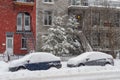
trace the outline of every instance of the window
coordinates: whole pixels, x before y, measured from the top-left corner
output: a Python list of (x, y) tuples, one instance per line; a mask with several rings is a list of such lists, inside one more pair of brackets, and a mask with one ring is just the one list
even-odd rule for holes
[(23, 2), (34, 2), (34, 0), (16, 0), (14, 1)]
[(93, 46), (96, 47), (100, 46), (101, 41), (100, 38), (100, 33), (96, 32), (94, 33), (93, 34), (93, 41), (92, 39), (93, 43)]
[(30, 15), (27, 13), (19, 13), (17, 16), (17, 31), (25, 31), (23, 30), (27, 31), (30, 31)]
[(81, 0), (81, 5), (84, 6), (88, 6), (88, 0)]
[(17, 31), (21, 31), (22, 29), (22, 13), (19, 13), (17, 17)]
[(44, 11), (44, 25), (52, 25), (52, 12), (50, 11)]
[(80, 0), (71, 0), (71, 5), (79, 5), (80, 4)]
[(21, 43), (21, 47), (22, 49), (26, 49), (27, 48), (26, 41), (27, 39), (26, 38), (22, 38)]
[(44, 2), (53, 2), (53, 0), (44, 0)]
[(30, 31), (30, 15), (27, 13), (25, 13), (24, 16), (24, 27), (26, 31)]
[(96, 25), (100, 25), (100, 13), (98, 12), (93, 12), (92, 17), (93, 26)]
[(120, 13), (116, 13), (114, 17), (114, 22), (116, 27), (120, 27)]

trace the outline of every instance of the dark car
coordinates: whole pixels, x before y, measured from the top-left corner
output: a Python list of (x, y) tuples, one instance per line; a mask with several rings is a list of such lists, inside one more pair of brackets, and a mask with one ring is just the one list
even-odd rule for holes
[(68, 59), (67, 66), (69, 67), (73, 67), (86, 66), (86, 65), (89, 66), (95, 66), (100, 65), (101, 66), (110, 65), (114, 65), (113, 57), (111, 55), (101, 52), (86, 52), (84, 53), (83, 53), (80, 55), (69, 60)]
[(61, 62), (60, 58), (50, 53), (42, 52), (38, 52), (34, 53), (31, 53), (27, 55), (20, 59), (16, 60), (10, 62), (9, 71), (17, 71), (22, 69), (35, 70), (46, 70), (52, 67), (59, 68), (61, 68), (62, 64), (61, 66)]

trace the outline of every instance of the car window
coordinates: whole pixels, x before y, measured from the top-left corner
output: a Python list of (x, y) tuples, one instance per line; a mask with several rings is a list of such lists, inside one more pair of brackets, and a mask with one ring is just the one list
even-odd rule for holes
[(104, 62), (106, 60), (104, 59), (101, 59), (97, 60), (97, 62)]

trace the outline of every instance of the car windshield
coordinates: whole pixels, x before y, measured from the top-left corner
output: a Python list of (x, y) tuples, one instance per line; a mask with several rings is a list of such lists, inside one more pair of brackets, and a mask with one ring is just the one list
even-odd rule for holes
[(85, 58), (91, 54), (92, 53), (86, 52), (84, 53), (83, 53), (76, 57), (79, 58)]

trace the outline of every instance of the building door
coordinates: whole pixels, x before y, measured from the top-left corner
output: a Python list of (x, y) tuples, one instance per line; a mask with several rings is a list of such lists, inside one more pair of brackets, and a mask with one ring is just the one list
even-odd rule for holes
[(6, 50), (9, 55), (13, 55), (13, 37), (8, 36), (10, 37), (8, 37), (7, 35), (6, 40)]

